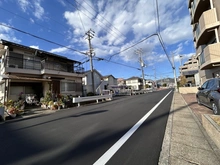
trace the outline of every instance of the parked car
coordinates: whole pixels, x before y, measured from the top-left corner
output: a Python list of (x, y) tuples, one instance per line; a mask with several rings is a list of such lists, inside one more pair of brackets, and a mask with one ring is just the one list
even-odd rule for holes
[(212, 109), (214, 114), (216, 115), (220, 115), (220, 78), (213, 78), (208, 80), (202, 85), (202, 86), (198, 88), (198, 91), (196, 95), (198, 105), (199, 104), (201, 104), (206, 106)]

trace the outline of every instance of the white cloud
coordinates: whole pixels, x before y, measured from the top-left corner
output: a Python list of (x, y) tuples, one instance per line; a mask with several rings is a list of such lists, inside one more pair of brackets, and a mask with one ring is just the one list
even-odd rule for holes
[[(41, 1), (43, 0), (31, 0), (33, 1), (27, 0), (18, 0), (18, 4), (24, 13), (27, 13), (29, 15), (33, 14), (35, 17), (41, 20), (44, 18), (42, 17), (44, 14), (44, 9), (41, 5)], [(30, 21), (33, 22), (33, 19)]]
[(0, 26), (0, 38), (6, 40), (18, 43), (22, 42), (20, 41), (22, 40), (17, 39), (15, 36), (13, 31), (9, 28), (4, 26)]
[(35, 49), (39, 49), (39, 46), (31, 45), (32, 46), (28, 46)]
[(58, 0), (58, 2), (64, 6), (66, 6), (65, 2), (63, 1), (65, 0)]
[(35, 17), (39, 18), (37, 19), (42, 19), (42, 17), (44, 14), (44, 9), (41, 5), (41, 3), (40, 5), (41, 0), (35, 0), (34, 3), (35, 9), (34, 13)]
[(48, 52), (55, 53), (63, 53), (68, 51), (68, 49), (64, 47), (60, 47), (58, 48), (52, 49)]
[(18, 0), (18, 3), (23, 11), (23, 12), (27, 12), (26, 11), (28, 8), (30, 4), (29, 0)]
[[(97, 4), (93, 4), (88, 0), (79, 6), (79, 11), (72, 12), (68, 11), (64, 12), (64, 17), (69, 25), (73, 28), (74, 33), (74, 37), (82, 37), (86, 31), (92, 28), (95, 32), (95, 37), (92, 41), (92, 44), (98, 55), (108, 55), (116, 53), (119, 50), (123, 50), (135, 43), (157, 31), (156, 8), (156, 1), (131, 1), (127, 0), (121, 1), (109, 1), (99, 0)], [(165, 1), (159, 1), (159, 7), (161, 36), (167, 47), (184, 42), (192, 38), (192, 30), (190, 24), (190, 18), (188, 13), (183, 14), (183, 9), (187, 10), (187, 3), (183, 4), (184, 0), (167, 0)], [(154, 50), (159, 47), (161, 48), (160, 41), (156, 38), (146, 40), (149, 42), (145, 42), (137, 46), (145, 49), (145, 53), (149, 56), (145, 58), (150, 62), (154, 62), (153, 57), (156, 57), (156, 61), (160, 61), (167, 60), (166, 55), (161, 55), (161, 53), (153, 54)], [(134, 53), (134, 48), (124, 52), (119, 55), (124, 61), (138, 61)], [(74, 40), (74, 42), (77, 42), (86, 48), (88, 47), (88, 43), (84, 39)], [(179, 45), (177, 51), (183, 51), (183, 46)], [(95, 13), (94, 9), (96, 6), (99, 13)], [(152, 47), (148, 48), (147, 44)]]
[(192, 30), (190, 24), (190, 20), (188, 16), (185, 16), (185, 17), (177, 21), (172, 23), (172, 25), (168, 26), (162, 31), (161, 35), (162, 35), (164, 40), (166, 43), (171, 45), (172, 44), (178, 43), (178, 42), (187, 40), (191, 38), (192, 38)]

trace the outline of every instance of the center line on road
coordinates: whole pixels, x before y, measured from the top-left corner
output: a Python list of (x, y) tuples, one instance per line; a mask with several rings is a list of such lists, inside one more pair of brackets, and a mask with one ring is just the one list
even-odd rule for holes
[(103, 165), (107, 163), (110, 159), (120, 148), (130, 137), (143, 123), (155, 110), (165, 99), (172, 91), (170, 91), (167, 95), (156, 104), (150, 111), (146, 114), (124, 135), (108, 150), (92, 165)]

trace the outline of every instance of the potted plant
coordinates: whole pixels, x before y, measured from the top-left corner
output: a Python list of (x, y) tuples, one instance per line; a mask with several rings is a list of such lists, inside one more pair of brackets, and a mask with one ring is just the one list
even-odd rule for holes
[(52, 111), (54, 103), (53, 101), (49, 101), (48, 104), (48, 109), (49, 107)]
[(15, 118), (17, 114), (17, 113), (16, 109), (14, 105), (14, 101), (12, 100), (10, 100), (5, 103), (6, 111), (10, 117), (11, 116), (13, 118)]
[(64, 107), (64, 104), (62, 100), (60, 98), (59, 101), (58, 99), (56, 103), (58, 107), (58, 109), (59, 111), (61, 107)]
[(15, 101), (14, 104), (15, 109), (17, 110), (17, 114), (20, 115), (24, 114), (25, 102), (24, 100), (17, 100), (19, 101)]

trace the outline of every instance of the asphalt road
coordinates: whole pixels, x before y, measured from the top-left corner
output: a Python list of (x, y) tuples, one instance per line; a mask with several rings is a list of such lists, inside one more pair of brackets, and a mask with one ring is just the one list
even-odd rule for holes
[(63, 164), (68, 165), (89, 165), (93, 164), (126, 165), (144, 165), (148, 164), (153, 165), (158, 163), (160, 153), (168, 116), (171, 105), (173, 94), (170, 90), (164, 90), (141, 95), (121, 97), (116, 97), (113, 101), (74, 108), (58, 111), (50, 115), (25, 120), (13, 121), (0, 125), (0, 164), (5, 165), (11, 164), (20, 165), (27, 165), (31, 164), (38, 165), (47, 165), (51, 164), (55, 165), (59, 165)]

